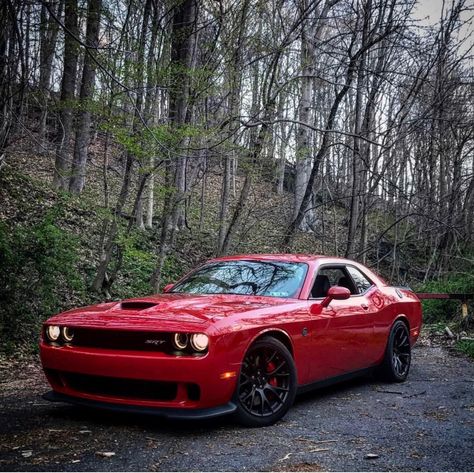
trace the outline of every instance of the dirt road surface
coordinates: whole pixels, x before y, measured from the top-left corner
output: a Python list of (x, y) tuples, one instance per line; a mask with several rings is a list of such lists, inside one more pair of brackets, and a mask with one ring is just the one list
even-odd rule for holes
[(474, 363), (443, 348), (424, 345), (414, 348), (413, 364), (409, 379), (405, 384), (385, 384), (366, 378), (300, 396), (284, 420), (271, 427), (259, 429), (242, 428), (226, 418), (207, 422), (174, 422), (157, 419), (86, 410), (62, 404), (51, 404), (41, 399), (48, 386), (38, 364), (2, 362), (0, 366), (0, 471), (16, 470), (51, 471), (69, 470), (119, 471), (123, 470), (182, 471), (236, 471), (298, 471), (347, 470), (474, 471)]

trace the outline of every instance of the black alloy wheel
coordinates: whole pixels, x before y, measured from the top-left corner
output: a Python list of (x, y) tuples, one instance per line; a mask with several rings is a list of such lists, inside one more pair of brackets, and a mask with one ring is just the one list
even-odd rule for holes
[(264, 426), (272, 424), (284, 416), (293, 403), (296, 392), (296, 369), (291, 354), (282, 342), (270, 337), (265, 337), (252, 345), (246, 354), (243, 360), (235, 397), (238, 406), (236, 414), (240, 423), (249, 426)]
[(384, 360), (380, 368), (380, 373), (385, 380), (393, 382), (402, 382), (406, 380), (410, 369), (411, 359), (411, 347), (409, 337), (409, 330), (406, 324), (402, 320), (396, 321), (391, 330), (386, 349)]

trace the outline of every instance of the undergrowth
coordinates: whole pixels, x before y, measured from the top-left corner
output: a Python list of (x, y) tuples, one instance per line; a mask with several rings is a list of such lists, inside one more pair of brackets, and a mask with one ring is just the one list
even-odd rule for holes
[(457, 350), (467, 355), (472, 358), (474, 358), (474, 340), (461, 340), (457, 342), (456, 347)]
[(2, 339), (1, 348), (7, 353), (12, 351), (17, 344), (29, 345), (38, 338), (39, 328), (44, 318), (44, 314), (51, 314), (63, 309), (61, 294), (72, 291), (83, 295), (85, 291), (84, 282), (76, 271), (79, 241), (75, 236), (61, 228), (55, 223), (61, 208), (53, 207), (40, 222), (32, 226), (23, 224), (10, 229), (5, 222), (0, 222), (0, 301), (0, 335)]

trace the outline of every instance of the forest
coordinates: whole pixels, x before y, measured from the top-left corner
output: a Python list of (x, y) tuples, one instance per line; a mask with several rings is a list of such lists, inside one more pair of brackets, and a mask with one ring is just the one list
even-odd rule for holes
[[(198, 263), (218, 254), (296, 252), (345, 256), (368, 265), (394, 283), (441, 292), (474, 292), (474, 95), (472, 41), (472, 4), (465, 0), (446, 0), (436, 21), (428, 24), (413, 15), (419, 5), (415, 0), (3, 0), (0, 6), (0, 322), (1, 351), (33, 342), (41, 322), (56, 311), (91, 302), (156, 292)], [(457, 303), (429, 304), (428, 319), (435, 321), (453, 318)]]

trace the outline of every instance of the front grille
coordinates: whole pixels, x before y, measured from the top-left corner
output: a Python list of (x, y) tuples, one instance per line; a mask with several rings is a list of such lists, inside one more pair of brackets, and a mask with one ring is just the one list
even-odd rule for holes
[(70, 388), (78, 392), (115, 397), (146, 400), (151, 400), (170, 401), (175, 399), (177, 394), (177, 383), (173, 382), (166, 382), (118, 378), (97, 376), (74, 373), (61, 372), (60, 377), (64, 383)]
[(91, 347), (108, 349), (127, 350), (164, 352), (169, 353), (174, 351), (171, 341), (171, 334), (160, 332), (128, 331), (110, 330), (100, 330), (80, 328), (74, 328), (74, 337), (71, 345), (81, 347)]

